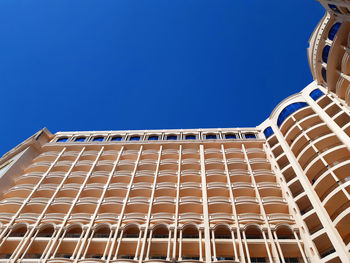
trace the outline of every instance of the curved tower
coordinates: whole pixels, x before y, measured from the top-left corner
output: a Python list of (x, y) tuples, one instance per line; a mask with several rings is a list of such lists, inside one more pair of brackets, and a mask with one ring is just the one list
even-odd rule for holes
[(350, 91), (349, 87), (350, 81), (350, 48), (350, 1), (327, 1), (319, 0), (321, 4), (325, 7), (326, 13), (315, 29), (309, 41), (308, 56), (310, 67), (314, 78), (318, 84), (323, 86), (330, 92), (337, 95), (341, 100), (346, 102), (349, 106), (350, 102)]
[(260, 126), (266, 138), (266, 148), (274, 169), (279, 176), (279, 181), (287, 196), (297, 220), (300, 224), (303, 240), (307, 243), (306, 248), (315, 262), (350, 262), (350, 173), (350, 111), (337, 97), (327, 92), (325, 88), (318, 85), (314, 82), (299, 93), (286, 99), (277, 106), (269, 118)]

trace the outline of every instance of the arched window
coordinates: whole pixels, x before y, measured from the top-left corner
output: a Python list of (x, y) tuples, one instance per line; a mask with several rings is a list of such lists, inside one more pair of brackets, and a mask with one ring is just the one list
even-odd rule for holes
[(100, 136), (96, 137), (95, 138), (94, 136), (93, 141), (103, 141), (104, 139), (104, 137)]
[(280, 127), (284, 120), (288, 117), (293, 113), (298, 110), (304, 107), (308, 106), (309, 105), (305, 102), (295, 102), (285, 107), (281, 112), (278, 117), (277, 122), (278, 127)]
[(267, 139), (274, 134), (274, 133), (271, 127), (270, 126), (266, 128), (263, 132), (266, 138)]
[(249, 239), (261, 239), (263, 238), (261, 230), (256, 226), (249, 226), (245, 231), (246, 238)]
[(76, 226), (69, 228), (69, 229), (66, 233), (65, 237), (72, 238), (79, 238), (81, 236), (82, 230), (81, 226)]
[(27, 226), (25, 225), (18, 225), (20, 226), (15, 226), (12, 230), (9, 236), (12, 237), (21, 237), (25, 236), (25, 235), (27, 231)]
[(206, 139), (217, 139), (217, 135), (213, 134), (207, 134), (206, 137)]
[(167, 140), (177, 140), (177, 136), (175, 135), (167, 135), (166, 139), (167, 137)]
[(185, 226), (185, 227), (182, 231), (182, 237), (185, 238), (199, 238), (199, 232), (198, 230), (195, 226), (191, 225), (187, 225), (189, 226)]
[(68, 137), (62, 137), (58, 138), (56, 142), (66, 142), (68, 139)]
[(51, 225), (47, 225), (49, 226), (43, 226), (39, 231), (37, 235), (37, 237), (51, 237), (53, 235), (54, 231), (54, 227)]
[(129, 140), (132, 141), (139, 141), (140, 140), (140, 136), (136, 135), (132, 136), (131, 136)]
[(159, 136), (157, 135), (150, 135), (148, 138), (148, 140), (158, 140), (159, 138)]
[(122, 137), (120, 136), (115, 136), (111, 138), (111, 141), (121, 141), (122, 139)]
[(314, 101), (318, 101), (316, 100), (318, 99), (325, 94), (319, 89), (316, 89), (312, 91), (309, 95)]
[(334, 40), (335, 36), (337, 33), (341, 25), (341, 24), (342, 23), (338, 22), (334, 24), (331, 28), (328, 34), (328, 38), (331, 40)]
[(185, 136), (185, 139), (188, 140), (195, 140), (196, 138), (196, 136), (192, 134), (189, 134)]
[(255, 139), (256, 137), (256, 135), (252, 133), (247, 133), (246, 135), (245, 133), (245, 138), (248, 139)]
[(73, 141), (78, 142), (84, 142), (86, 139), (86, 137), (78, 137)]
[(235, 139), (238, 137), (234, 134), (230, 133), (226, 134), (225, 133), (225, 138), (228, 139)]
[(322, 58), (323, 62), (327, 63), (328, 62), (328, 58), (330, 50), (331, 47), (328, 45), (326, 45), (323, 50), (322, 53)]
[(167, 227), (163, 225), (159, 226), (154, 230), (152, 234), (153, 238), (168, 238), (169, 234), (169, 231)]

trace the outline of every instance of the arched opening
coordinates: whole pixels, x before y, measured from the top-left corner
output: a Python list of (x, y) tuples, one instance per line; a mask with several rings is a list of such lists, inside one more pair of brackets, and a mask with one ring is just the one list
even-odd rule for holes
[(82, 227), (78, 225), (76, 225), (71, 227), (70, 227), (67, 232), (66, 231), (65, 237), (70, 238), (79, 238), (81, 236), (82, 232)]
[(276, 230), (276, 234), (278, 238), (279, 239), (293, 239), (295, 238), (292, 230), (289, 226), (283, 225), (281, 226), (279, 226)]
[(139, 229), (136, 225), (132, 225), (132, 226), (127, 227), (124, 232), (123, 234), (123, 238), (138, 238), (139, 234)]
[(168, 228), (164, 225), (159, 225), (161, 226), (156, 227), (153, 231), (152, 237), (155, 238), (168, 238), (169, 236), (169, 232)]
[(108, 238), (110, 234), (110, 230), (109, 226), (105, 225), (104, 226), (98, 227), (96, 231), (95, 230), (93, 238)]
[(215, 239), (231, 239), (231, 232), (228, 226), (226, 225), (221, 225), (217, 227), (214, 232), (215, 234)]
[[(164, 242), (164, 240), (168, 240), (169, 235), (169, 231), (166, 225), (160, 224), (162, 225), (157, 225), (153, 228), (152, 235), (152, 242), (149, 244), (150, 248), (150, 254), (149, 258), (152, 259), (160, 259), (165, 260), (169, 255), (167, 254), (168, 250), (169, 242)], [(161, 239), (163, 240), (158, 240)]]
[(37, 233), (37, 237), (51, 237), (53, 235), (54, 231), (54, 226), (52, 225), (44, 225), (46, 226), (42, 226), (39, 230), (38, 235)]
[(15, 226), (13, 229), (12, 229), (10, 234), (9, 237), (24, 237), (27, 231), (27, 226), (23, 224)]
[(245, 235), (247, 239), (263, 239), (262, 231), (257, 227), (259, 226), (251, 225), (253, 226), (249, 226), (245, 231)]
[(224, 225), (222, 224), (217, 226), (216, 226), (212, 233), (215, 243), (213, 243), (213, 249), (215, 249), (216, 259), (220, 261), (227, 260), (228, 260), (232, 261), (235, 257), (234, 252), (234, 246), (236, 245), (231, 242), (227, 242), (227, 241), (232, 239), (231, 231), (228, 225)]
[(187, 225), (187, 227), (186, 225), (182, 231), (182, 238), (199, 238), (199, 232), (197, 228), (193, 225)]
[(130, 225), (127, 225), (122, 232), (122, 237), (120, 246), (119, 251), (116, 251), (116, 254), (117, 258), (128, 259), (133, 259), (136, 255), (137, 244), (139, 240), (140, 234), (140, 230), (138, 225), (134, 224)]

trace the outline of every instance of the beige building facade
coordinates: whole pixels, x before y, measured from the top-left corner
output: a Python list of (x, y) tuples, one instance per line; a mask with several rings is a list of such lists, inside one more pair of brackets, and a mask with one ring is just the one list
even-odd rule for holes
[(350, 263), (350, 100), (348, 56), (349, 20), (350, 1), (320, 1), (328, 11), (311, 36), (308, 57), (315, 81), (298, 93), (287, 98), (276, 107), (268, 119), (257, 127), (214, 129), (66, 132), (51, 134), (46, 128), (40, 131), (4, 155), (0, 160), (0, 262), (201, 262), (331, 263)]

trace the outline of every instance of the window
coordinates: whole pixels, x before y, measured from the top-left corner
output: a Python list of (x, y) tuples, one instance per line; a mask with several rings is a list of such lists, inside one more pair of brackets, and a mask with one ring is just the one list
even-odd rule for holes
[(104, 137), (100, 136), (96, 137), (95, 138), (94, 136), (93, 141), (103, 141), (104, 139)]
[(167, 138), (167, 140), (177, 140), (177, 136), (175, 135), (168, 135)]
[(217, 136), (214, 134), (207, 134), (206, 137), (206, 139), (217, 139)]
[(196, 136), (192, 134), (189, 134), (185, 136), (185, 139), (188, 140), (195, 140), (196, 138)]
[(122, 137), (120, 136), (115, 136), (111, 138), (111, 141), (121, 141), (122, 139)]
[(327, 63), (328, 59), (329, 52), (330, 50), (330, 46), (328, 45), (326, 45), (323, 50), (322, 53), (322, 58), (323, 62)]
[(335, 12), (337, 13), (341, 13), (337, 6), (333, 4), (328, 4), (329, 8)]
[(318, 99), (325, 94), (321, 91), (322, 90), (316, 89), (312, 91), (309, 95), (314, 101), (318, 101), (316, 100)]
[(140, 136), (134, 135), (136, 136), (131, 136), (129, 140), (132, 141), (139, 141), (140, 140)]
[(225, 134), (225, 138), (228, 139), (236, 139), (237, 138), (235, 134)]
[(60, 137), (62, 138), (58, 138), (56, 142), (65, 142), (69, 139), (66, 137)]
[(270, 137), (270, 136), (274, 134), (274, 133), (271, 127), (267, 127), (263, 132), (266, 138), (266, 139)]
[(324, 82), (327, 82), (327, 73), (326, 69), (322, 67), (321, 73), (323, 78)]
[(159, 139), (158, 135), (152, 135), (148, 137), (148, 140), (158, 140)]
[(309, 105), (305, 102), (295, 102), (297, 103), (293, 103), (285, 107), (281, 112), (278, 117), (277, 122), (278, 127), (280, 127), (284, 120), (288, 117), (293, 113), (298, 110), (304, 107), (308, 106)]
[(341, 25), (341, 24), (342, 23), (338, 22), (334, 24), (331, 28), (328, 34), (328, 38), (331, 40), (334, 40), (335, 36), (337, 33)]
[(256, 135), (252, 133), (247, 133), (246, 135), (245, 133), (245, 138), (248, 139), (255, 139), (256, 137)]
[(86, 137), (77, 137), (75, 140), (75, 142), (84, 142), (86, 139)]

